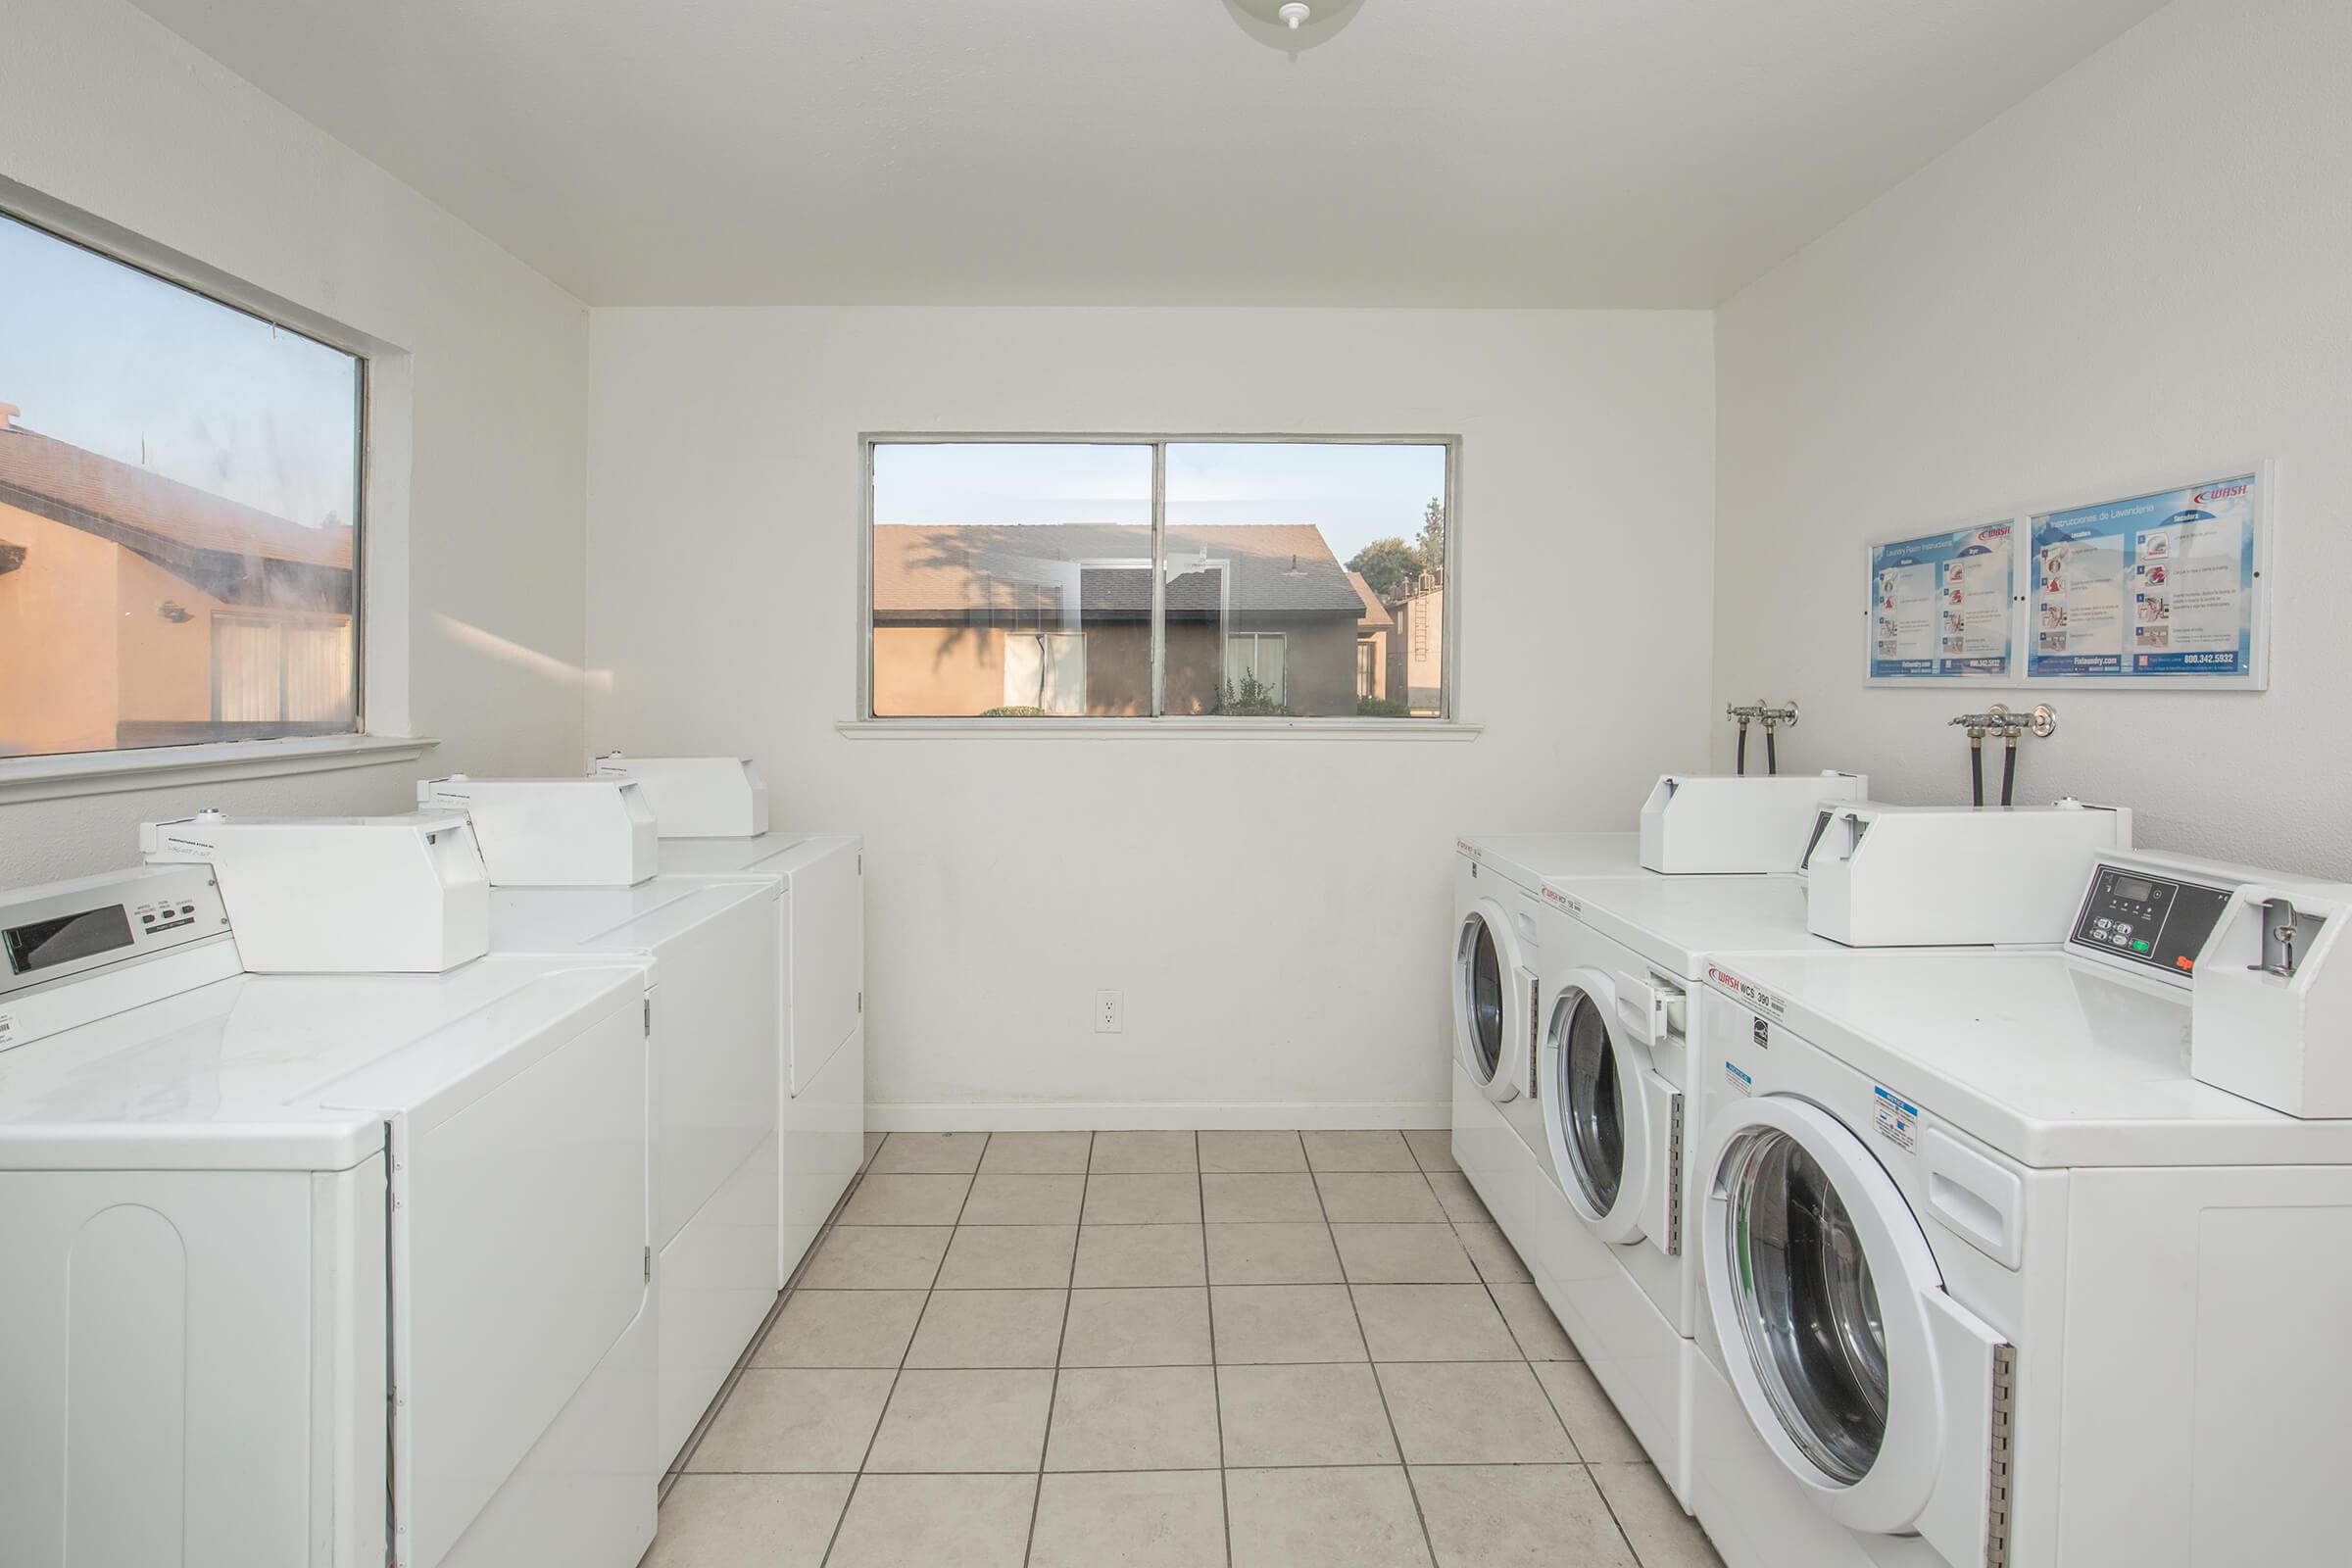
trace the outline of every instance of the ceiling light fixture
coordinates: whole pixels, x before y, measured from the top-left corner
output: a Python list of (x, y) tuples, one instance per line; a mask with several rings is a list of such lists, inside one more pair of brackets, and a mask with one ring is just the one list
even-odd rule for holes
[(1295, 57), (1299, 51), (1319, 45), (1341, 30), (1360, 7), (1362, 0), (1225, 0), (1226, 7), (1240, 24), (1256, 39)]

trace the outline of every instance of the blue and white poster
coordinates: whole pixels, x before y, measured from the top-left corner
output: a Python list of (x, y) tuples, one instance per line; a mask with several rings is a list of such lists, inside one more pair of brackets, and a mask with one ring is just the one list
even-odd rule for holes
[(2233, 678), (2243, 683), (2256, 677), (2257, 475), (2241, 474), (2215, 482), (2046, 514), (2034, 517), (2034, 584), (2030, 612), (2029, 678)]
[(2004, 520), (1929, 535), (1871, 544), (1870, 679), (1876, 681), (2003, 679), (2011, 675), (2016, 522)]

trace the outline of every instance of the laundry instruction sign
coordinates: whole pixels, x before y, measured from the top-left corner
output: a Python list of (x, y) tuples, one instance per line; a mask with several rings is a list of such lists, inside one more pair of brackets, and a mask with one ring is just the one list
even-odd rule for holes
[(2034, 679), (2259, 685), (2264, 482), (2260, 472), (2247, 471), (2191, 485), (2034, 515), (2029, 677)]
[(2015, 634), (2017, 522), (2012, 518), (1933, 533), (1871, 542), (1868, 678), (1876, 682), (2001, 680), (2012, 675)]

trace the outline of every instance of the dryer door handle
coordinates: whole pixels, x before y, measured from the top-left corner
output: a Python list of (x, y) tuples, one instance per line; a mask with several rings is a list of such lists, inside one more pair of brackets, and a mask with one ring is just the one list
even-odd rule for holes
[(2024, 1185), (2020, 1176), (1935, 1127), (1924, 1130), (1917, 1145), (1922, 1170), (1928, 1179), (1928, 1208), (1937, 1221), (2002, 1266), (2015, 1271), (2024, 1262)]

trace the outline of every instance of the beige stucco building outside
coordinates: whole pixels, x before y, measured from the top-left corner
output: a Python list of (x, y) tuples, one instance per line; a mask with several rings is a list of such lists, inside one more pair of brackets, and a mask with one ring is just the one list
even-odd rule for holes
[(92, 751), (270, 734), (332, 732), (354, 728), (353, 529), (307, 528), (16, 426), (0, 408), (0, 756)]

